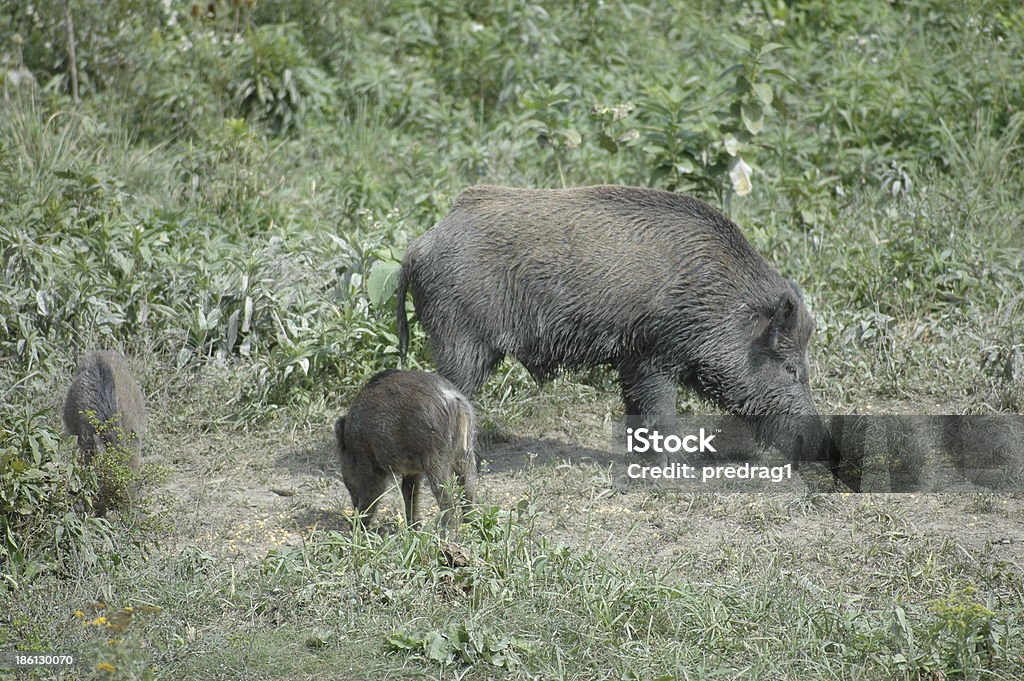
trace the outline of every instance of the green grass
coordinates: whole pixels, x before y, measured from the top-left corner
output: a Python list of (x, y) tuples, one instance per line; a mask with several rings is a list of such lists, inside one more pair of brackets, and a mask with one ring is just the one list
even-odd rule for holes
[[(503, 364), (478, 398), (484, 441), (508, 451), (565, 438), (567, 445), (492, 476), (482, 516), (464, 538), (469, 564), (451, 566), (431, 532), (355, 535), (338, 532), (346, 499), (327, 445), (331, 422), (369, 375), (398, 363), (389, 272), (407, 243), (440, 219), (461, 189), (480, 182), (540, 187), (611, 183), (649, 185), (697, 194), (729, 212), (758, 250), (803, 288), (818, 325), (811, 350), (815, 396), (823, 413), (864, 409), (957, 412), (1024, 412), (1024, 213), (1017, 194), (1022, 178), (1024, 9), (1010, 1), (664, 3), (367, 2), (261, 0), (254, 6), (215, 1), (216, 16), (192, 16), (190, 3), (67, 2), (74, 17), (80, 101), (72, 101), (61, 4), (16, 2), (0, 18), (0, 491), (0, 645), (41, 651), (66, 645), (116, 665), (120, 678), (367, 678), (397, 676), (501, 678), (1017, 678), (1021, 670), (1019, 552), (1000, 553), (1000, 527), (1019, 527), (1019, 497), (987, 496), (912, 501), (701, 495), (619, 489), (600, 465), (558, 465), (559, 457), (602, 445), (602, 428), (619, 410), (614, 374), (600, 368), (538, 389), (514, 361)], [(149, 397), (151, 424), (145, 454), (164, 469), (169, 482), (151, 491), (147, 514), (95, 519), (81, 512), (82, 489), (95, 484), (60, 433), (59, 402), (78, 356), (93, 346), (124, 350)], [(225, 554), (225, 538), (245, 535), (236, 525), (273, 511), (299, 539), (282, 548)], [(136, 610), (122, 637), (73, 617), (95, 600)], [(414, 323), (410, 366), (432, 367), (422, 330)], [(959, 545), (958, 524), (966, 517), (991, 534)], [(741, 159), (752, 168), (748, 195), (729, 177)], [(108, 678), (91, 666), (65, 676)], [(708, 408), (682, 393), (681, 409)], [(267, 491), (276, 485), (295, 489), (294, 499)]]
[[(390, 673), (471, 678), (701, 678), (716, 674), (732, 678), (826, 679), (919, 678), (983, 678), (983, 669), (1012, 679), (1024, 670), (1012, 643), (1020, 634), (1020, 580), (1016, 568), (967, 558), (953, 542), (911, 536), (901, 507), (872, 499), (791, 514), (775, 506), (774, 527), (805, 520), (820, 526), (803, 546), (752, 531), (742, 543), (721, 540), (697, 546), (681, 540), (672, 562), (654, 567), (643, 561), (550, 542), (539, 509), (525, 502), (508, 512), (485, 506), (463, 533), (458, 558), (431, 533), (404, 531), (389, 535), (331, 530), (314, 534), (302, 548), (277, 550), (244, 572), (188, 546), (174, 555), (159, 551), (147, 560), (130, 559), (109, 576), (82, 573), (71, 579), (45, 578), (20, 593), (12, 630), (24, 646), (60, 644), (95, 656), (93, 660), (115, 660), (108, 639), (118, 639), (121, 667), (153, 665), (163, 675), (203, 678), (314, 678), (327, 672), (338, 678), (375, 678)], [(85, 609), (101, 593), (108, 607), (75, 618), (70, 611), (54, 618), (54, 602)], [(742, 495), (711, 498), (720, 511), (733, 511), (750, 500)], [(125, 629), (116, 631), (117, 610), (130, 603), (136, 614)], [(755, 506), (771, 509), (776, 500), (755, 498)], [(155, 594), (163, 610), (145, 612)], [(103, 613), (108, 623), (84, 627)]]

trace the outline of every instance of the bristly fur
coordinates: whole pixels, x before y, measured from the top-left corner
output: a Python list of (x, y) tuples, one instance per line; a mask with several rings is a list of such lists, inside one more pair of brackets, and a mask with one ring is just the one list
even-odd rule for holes
[(421, 476), (426, 478), (449, 525), (458, 521), (453, 511), (456, 503), (450, 484), (453, 478), (462, 489), (467, 502), (474, 501), (477, 474), (475, 448), (475, 416), (468, 399), (450, 382), (441, 376), (430, 372), (385, 370), (372, 377), (356, 396), (347, 414), (336, 421), (334, 430), (345, 484), (351, 495), (353, 505), (367, 523), (373, 514), (379, 497), (385, 490), (391, 475), (401, 475), (407, 522), (415, 523), (418, 489)]
[[(141, 389), (120, 355), (109, 351), (91, 351), (82, 358), (65, 398), (63, 409), (63, 421), (68, 434), (76, 436), (80, 447), (89, 456), (114, 442), (115, 438), (121, 435), (127, 440), (121, 443), (135, 449), (132, 465), (137, 468), (139, 464), (137, 455), (145, 429), (145, 400)], [(90, 413), (101, 423), (111, 423), (119, 428), (121, 432), (109, 428), (99, 434), (86, 414)]]
[[(786, 425), (787, 416), (817, 416), (807, 378), (806, 350), (814, 327), (798, 287), (775, 271), (751, 246), (735, 224), (703, 201), (669, 192), (623, 186), (600, 186), (561, 190), (535, 190), (480, 186), (463, 191), (446, 217), (407, 248), (399, 283), (398, 326), (401, 351), (406, 351), (408, 332), (403, 299), (410, 289), (418, 317), (428, 335), (437, 369), (469, 397), (475, 394), (504, 355), (516, 357), (539, 382), (565, 369), (608, 365), (618, 369), (627, 414), (670, 430), (674, 419), (676, 388), (681, 382), (737, 414), (780, 419), (760, 428), (767, 438), (789, 450), (795, 436)], [(810, 439), (824, 438), (823, 428)]]

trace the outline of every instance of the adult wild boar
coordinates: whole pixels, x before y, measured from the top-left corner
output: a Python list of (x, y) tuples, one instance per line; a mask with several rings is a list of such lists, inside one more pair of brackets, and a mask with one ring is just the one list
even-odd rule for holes
[(807, 347), (814, 326), (798, 287), (775, 271), (750, 245), (736, 225), (707, 204), (693, 198), (659, 190), (619, 186), (540, 190), (479, 186), (463, 191), (446, 217), (407, 247), (398, 287), (399, 349), (404, 356), (409, 341), (404, 298), (410, 287), (418, 317), (428, 335), (437, 369), (466, 395), (473, 396), (505, 354), (517, 358), (539, 382), (564, 369), (609, 365), (618, 370), (627, 419), (670, 431), (674, 427), (677, 386), (682, 383), (734, 413), (750, 418), (760, 440), (798, 458), (832, 456), (828, 437), (814, 405), (808, 379)]

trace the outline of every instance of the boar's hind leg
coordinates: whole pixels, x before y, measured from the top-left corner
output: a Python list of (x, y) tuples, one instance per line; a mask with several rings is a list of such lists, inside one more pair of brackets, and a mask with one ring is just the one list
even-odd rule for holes
[(418, 496), (419, 484), (421, 477), (420, 475), (405, 475), (402, 479), (402, 493), (405, 504), (405, 512), (407, 525), (411, 527), (415, 524), (418, 501)]
[(674, 376), (657, 372), (649, 367), (636, 367), (627, 363), (619, 366), (621, 386), (627, 427), (643, 427), (654, 428), (665, 434), (671, 434), (675, 428), (675, 411), (677, 388)]
[(502, 353), (479, 341), (468, 339), (461, 339), (457, 341), (433, 344), (434, 360), (439, 373), (450, 381), (467, 397), (471, 397), (483, 386), (490, 374), (503, 357)]
[(446, 476), (442, 476), (436, 471), (427, 471), (426, 476), (436, 499), (440, 510), (440, 521), (442, 526), (450, 530), (457, 529), (460, 521), (457, 506), (461, 506), (458, 502), (457, 477), (453, 472)]

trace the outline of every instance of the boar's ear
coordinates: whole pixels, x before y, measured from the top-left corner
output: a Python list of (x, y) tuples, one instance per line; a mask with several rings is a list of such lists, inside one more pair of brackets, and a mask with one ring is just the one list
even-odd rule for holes
[(791, 332), (795, 326), (797, 319), (797, 305), (789, 293), (784, 293), (775, 305), (761, 312), (757, 317), (753, 334), (755, 338), (763, 339), (771, 350), (776, 353), (779, 349), (779, 342), (781, 337)]
[(784, 294), (780, 300), (773, 315), (769, 339), (769, 347), (774, 351), (778, 351), (779, 339), (781, 336), (790, 334), (795, 328), (797, 320), (797, 305), (789, 294)]
[(787, 281), (791, 286), (795, 294), (796, 299), (801, 302), (804, 302), (804, 298), (802, 290), (795, 280), (787, 279)]

